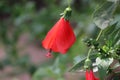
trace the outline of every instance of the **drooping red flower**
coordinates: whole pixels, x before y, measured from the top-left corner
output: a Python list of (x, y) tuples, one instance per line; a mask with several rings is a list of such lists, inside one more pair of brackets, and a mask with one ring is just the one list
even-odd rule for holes
[(91, 69), (90, 71), (86, 70), (86, 80), (99, 80), (99, 79), (95, 77), (93, 71)]
[(76, 39), (74, 33), (68, 20), (65, 20), (62, 16), (60, 19), (52, 28), (47, 34), (45, 38), (42, 42), (42, 46), (46, 49), (50, 50), (49, 53), (49, 54), (51, 57), (50, 52), (52, 51), (57, 52), (61, 52), (59, 53), (65, 54), (67, 51), (72, 45), (75, 41)]

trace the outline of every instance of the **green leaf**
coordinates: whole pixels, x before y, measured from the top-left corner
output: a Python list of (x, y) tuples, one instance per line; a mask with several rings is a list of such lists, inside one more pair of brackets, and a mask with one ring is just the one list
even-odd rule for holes
[(109, 27), (104, 30), (104, 35), (107, 36), (110, 34), (112, 33), (110, 32), (112, 32), (116, 29), (116, 25), (119, 23), (117, 22), (113, 24)]
[(110, 43), (109, 47), (110, 45), (110, 47), (116, 45), (116, 44), (120, 39), (120, 35), (119, 37), (120, 33), (120, 27), (118, 26), (118, 22), (115, 23), (111, 26), (105, 29), (107, 30), (104, 30), (104, 34), (103, 34), (106, 39), (108, 43)]
[(110, 38), (108, 39), (112, 41), (112, 47), (114, 45), (119, 41), (120, 37), (120, 28), (118, 28), (112, 32), (108, 37)]
[[(120, 39), (120, 27), (117, 31), (116, 29), (116, 34), (113, 41), (113, 44), (116, 44)], [(120, 44), (120, 43), (118, 44), (119, 46)]]
[(96, 10), (96, 12), (94, 14), (93, 19), (94, 17), (94, 22), (97, 26), (98, 27), (101, 29), (103, 29), (107, 28), (110, 24), (110, 23), (112, 20), (112, 15), (114, 12), (117, 6), (117, 4), (112, 2), (107, 2), (103, 4), (103, 6)]
[(105, 44), (102, 48), (106, 53), (109, 51), (109, 46), (108, 48)]
[[(72, 71), (76, 71), (82, 69), (80, 68), (84, 66), (84, 63), (87, 58), (87, 57), (84, 58), (79, 61), (79, 62), (72, 66), (69, 70), (71, 72)], [(96, 61), (95, 60), (98, 55), (99, 54), (92, 54), (91, 56), (90, 54), (90, 58), (92, 61)]]
[(105, 76), (106, 78), (107, 72), (107, 71), (110, 65), (113, 61), (113, 58), (106, 58), (102, 59), (98, 57), (97, 59), (96, 57), (96, 64), (98, 67), (98, 71), (100, 75), (100, 80), (104, 80)]

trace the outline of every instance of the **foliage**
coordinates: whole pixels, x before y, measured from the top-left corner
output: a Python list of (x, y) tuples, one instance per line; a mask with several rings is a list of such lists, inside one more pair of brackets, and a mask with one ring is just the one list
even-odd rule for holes
[[(19, 51), (27, 47), (23, 47), (22, 49), (18, 49), (17, 46), (20, 36), (25, 33), (30, 33), (29, 40), (25, 45), (27, 45), (30, 43), (38, 43), (40, 50), (41, 48), (41, 42), (40, 42), (45, 36), (48, 31), (53, 25), (60, 17), (61, 17), (60, 12), (61, 14), (68, 4), (67, 0), (16, 0), (18, 1), (13, 0), (7, 1), (9, 0), (1, 0), (0, 3), (0, 46), (1, 46), (6, 49), (5, 50), (7, 56), (4, 59), (0, 60), (0, 69), (2, 69), (7, 66), (18, 67), (20, 68), (20, 72), (18, 71), (20, 73), (27, 72), (32, 75), (32, 80), (44, 80), (45, 77), (52, 78), (56, 80), (65, 80), (64, 74), (68, 71), (68, 68), (70, 68), (69, 71), (81, 71), (79, 70), (83, 69), (85, 59), (86, 61), (87, 50), (91, 48), (92, 48), (92, 54), (90, 54), (90, 58), (95, 65), (94, 68), (95, 70), (96, 66), (99, 70), (98, 73), (100, 76), (101, 80), (107, 75), (112, 74), (118, 75), (118, 76), (111, 77), (115, 80), (119, 80), (118, 78), (120, 72), (114, 72), (113, 70), (119, 67), (120, 65), (120, 12), (120, 1), (118, 0), (71, 0), (71, 5), (73, 10), (71, 19), (70, 21), (73, 26), (77, 39), (75, 44), (74, 44), (66, 55), (63, 55), (54, 53), (55, 57), (51, 60), (43, 63), (44, 64), (38, 65), (40, 64), (35, 65), (30, 61), (30, 57), (29, 55), (25, 55), (22, 57), (19, 56)], [(98, 34), (100, 30), (101, 29), (103, 30), (99, 40), (97, 41), (96, 42), (95, 38)], [(115, 60), (119, 61), (114, 65), (110, 66), (114, 61)], [(71, 68), (70, 64), (76, 64)], [(102, 74), (104, 71), (105, 75)], [(17, 75), (16, 73), (13, 75)], [(88, 38), (85, 37), (87, 36)]]

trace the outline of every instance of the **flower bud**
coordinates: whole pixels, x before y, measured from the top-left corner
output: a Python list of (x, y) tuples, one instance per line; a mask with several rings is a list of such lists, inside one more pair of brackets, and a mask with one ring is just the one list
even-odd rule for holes
[(63, 17), (67, 20), (69, 20), (72, 12), (72, 9), (69, 7), (65, 9)]
[(86, 69), (90, 69), (92, 65), (92, 63), (90, 59), (88, 57), (85, 61), (84, 68)]

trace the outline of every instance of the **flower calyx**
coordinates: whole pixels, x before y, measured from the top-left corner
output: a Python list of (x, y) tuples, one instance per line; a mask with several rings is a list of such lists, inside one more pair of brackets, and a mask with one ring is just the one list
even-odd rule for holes
[(71, 16), (72, 10), (70, 7), (67, 7), (64, 11), (62, 15), (63, 15), (62, 18), (63, 16), (65, 20), (69, 20)]
[(92, 66), (92, 62), (88, 57), (85, 61), (84, 65), (84, 69), (89, 69), (90, 70)]

